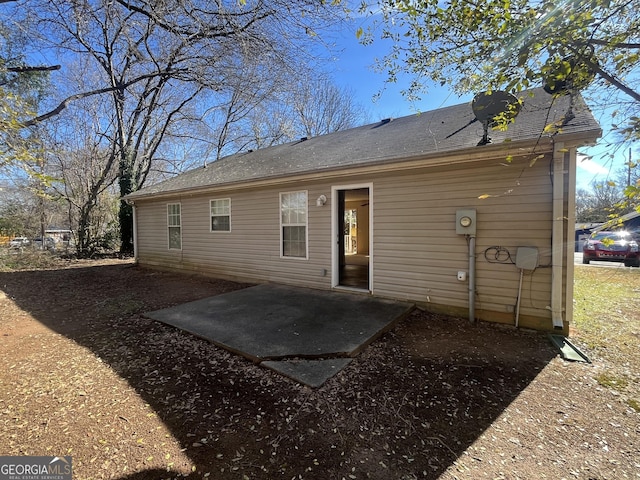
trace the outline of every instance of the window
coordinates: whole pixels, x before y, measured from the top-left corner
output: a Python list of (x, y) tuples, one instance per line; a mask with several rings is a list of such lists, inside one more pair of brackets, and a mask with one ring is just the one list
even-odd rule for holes
[(211, 227), (211, 231), (224, 231), (229, 232), (231, 229), (230, 223), (231, 217), (231, 201), (231, 198), (210, 200)]
[(176, 204), (167, 204), (167, 215), (168, 237), (168, 243), (169, 249), (181, 249), (181, 205), (177, 202)]
[(283, 257), (290, 257), (307, 258), (307, 191), (301, 191), (299, 192), (281, 193), (280, 198), (281, 220), (282, 249), (281, 253)]

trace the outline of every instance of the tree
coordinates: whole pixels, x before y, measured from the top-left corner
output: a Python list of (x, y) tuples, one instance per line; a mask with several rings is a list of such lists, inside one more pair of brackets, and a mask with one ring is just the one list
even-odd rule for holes
[(11, 28), (10, 24), (0, 23), (0, 169), (29, 162), (33, 162), (36, 155), (37, 147), (33, 141), (32, 132), (25, 131), (23, 122), (34, 114), (48, 87), (49, 72), (56, 70), (59, 66), (37, 66), (27, 65), (24, 52), (26, 40), (21, 30), (17, 28)]
[(621, 169), (617, 172), (617, 177), (616, 184), (621, 186), (625, 199), (622, 206), (628, 211), (632, 209), (640, 210), (640, 164), (633, 158), (631, 149), (629, 149), (629, 157), (625, 163), (625, 167)]
[(293, 90), (292, 100), (296, 129), (300, 136), (312, 137), (350, 128), (360, 124), (364, 117), (364, 110), (353, 102), (354, 94), (347, 89), (341, 89), (326, 78), (303, 78)]
[(361, 9), (382, 19), (366, 32), (358, 32), (365, 43), (373, 41), (376, 35), (392, 42), (391, 50), (378, 65), (387, 71), (389, 81), (395, 81), (400, 71), (413, 75), (413, 81), (405, 93), (412, 99), (428, 87), (429, 82), (448, 84), (459, 93), (475, 92), (499, 89), (515, 92), (528, 88), (545, 85), (551, 92), (583, 90), (593, 86), (592, 92), (617, 107), (617, 115), (625, 123), (624, 130), (627, 135), (637, 136), (639, 132), (640, 83), (640, 44), (637, 40), (640, 29), (640, 4), (635, 0), (574, 0), (559, 2), (552, 0), (533, 1), (529, 0), (450, 0), (444, 3), (434, 0), (380, 0), (374, 10), (365, 5)]
[(49, 225), (62, 219), (61, 212), (55, 202), (49, 204), (47, 210), (43, 209), (43, 203), (51, 199), (42, 188), (40, 182), (32, 177), (25, 175), (21, 169), (14, 169), (4, 175), (4, 185), (0, 184), (0, 235), (17, 236), (25, 235), (31, 238), (41, 235), (42, 223)]
[(282, 77), (273, 78), (268, 82), (269, 88), (265, 90), (265, 81), (259, 76), (250, 76), (259, 80), (260, 89), (247, 88), (247, 82), (238, 83), (229, 95), (229, 100), (221, 106), (220, 122), (217, 128), (217, 133), (211, 136), (219, 141), (214, 146), (217, 158), (240, 151), (263, 148), (276, 144), (298, 140), (303, 137), (313, 137), (353, 127), (362, 123), (366, 118), (364, 108), (356, 103), (352, 91), (337, 87), (329, 78), (307, 74), (298, 79)]
[(27, 145), (24, 141), (23, 130), (20, 119), (28, 115), (30, 110), (27, 104), (18, 96), (8, 91), (0, 86), (0, 168), (3, 169), (11, 165), (24, 162), (31, 158), (31, 153)]
[[(636, 0), (475, 0), (378, 0), (372, 7), (364, 3), (361, 9), (375, 20), (367, 30), (361, 29), (356, 33), (364, 43), (371, 43), (377, 36), (392, 43), (389, 51), (377, 66), (387, 73), (389, 82), (395, 82), (401, 73), (408, 73), (413, 80), (404, 93), (410, 99), (416, 99), (433, 83), (451, 86), (458, 93), (481, 92), (499, 89), (516, 94), (525, 89), (542, 86), (551, 94), (583, 92), (591, 108), (610, 115), (612, 128), (620, 133), (628, 142), (640, 139), (640, 3)], [(629, 198), (640, 197), (640, 184), (627, 186), (626, 193)]]
[[(288, 138), (286, 128), (282, 129), (282, 112), (287, 108), (284, 104), (285, 94), (291, 81), (287, 70), (278, 70), (266, 69), (259, 59), (245, 58), (243, 64), (234, 72), (229, 72), (224, 89), (218, 93), (216, 101), (209, 101), (209, 107), (202, 117), (203, 138), (210, 139), (208, 149), (204, 155), (205, 160), (215, 160), (240, 151), (260, 148), (284, 141)], [(263, 136), (255, 135), (256, 119)]]
[[(37, 19), (37, 30), (29, 33), (50, 51), (61, 51), (61, 59), (85, 57), (88, 72), (96, 81), (94, 88), (67, 95), (46, 112), (22, 124), (28, 126), (50, 119), (66, 109), (72, 103), (100, 94), (109, 99), (111, 115), (103, 121), (105, 141), (114, 146), (112, 153), (118, 169), (119, 194), (123, 196), (144, 186), (158, 151), (171, 135), (186, 131), (184, 125), (198, 120), (191, 115), (202, 114), (202, 102), (225, 90), (230, 78), (235, 80), (246, 63), (260, 64), (263, 76), (277, 71), (293, 74), (309, 63), (300, 58), (308, 56), (304, 50), (291, 48), (299, 41), (312, 35), (318, 26), (334, 20), (336, 8), (321, 0), (306, 0), (291, 2), (283, 0), (211, 2), (204, 0), (165, 0), (151, 3), (141, 0), (86, 0), (71, 2), (60, 0), (31, 0), (17, 3), (15, 12), (26, 12)], [(132, 212), (130, 206), (122, 201), (120, 208), (121, 252), (132, 252)]]
[[(565, 87), (581, 90), (597, 80), (623, 92), (635, 102), (640, 102), (637, 80), (631, 75), (637, 73), (640, 45), (636, 40), (640, 27), (636, 1), (597, 1), (575, 0), (560, 3), (548, 0), (533, 2), (526, 0), (506, 1), (502, 0), (474, 1), (452, 0), (443, 4), (435, 0), (380, 0), (379, 5), (383, 20), (382, 37), (393, 41), (391, 52), (383, 59), (392, 80), (399, 71), (406, 70), (418, 78), (409, 91), (417, 93), (425, 85), (422, 80), (449, 83), (456, 91), (463, 92), (502, 88), (511, 91), (547, 84), (551, 89)], [(370, 30), (365, 39), (371, 41), (374, 30)]]
[(576, 221), (580, 223), (603, 223), (609, 220), (614, 216), (627, 213), (621, 210), (624, 197), (622, 190), (615, 182), (608, 182), (593, 182), (591, 185), (591, 190), (579, 189), (576, 193)]
[(30, 202), (27, 202), (23, 195), (21, 195), (14, 188), (2, 187), (0, 190), (0, 224), (0, 235), (7, 236), (13, 236), (29, 234), (35, 231), (35, 226), (33, 222), (35, 211), (34, 205)]
[(50, 183), (53, 190), (52, 197), (61, 201), (66, 205), (68, 223), (74, 234), (74, 246), (79, 256), (90, 256), (102, 247), (114, 249), (113, 241), (118, 238), (118, 197), (115, 185), (117, 178), (117, 165), (113, 151), (113, 147), (101, 141), (104, 131), (99, 128), (100, 120), (97, 116), (101, 113), (99, 97), (72, 106), (48, 125), (51, 136), (46, 143), (49, 173), (55, 179)]

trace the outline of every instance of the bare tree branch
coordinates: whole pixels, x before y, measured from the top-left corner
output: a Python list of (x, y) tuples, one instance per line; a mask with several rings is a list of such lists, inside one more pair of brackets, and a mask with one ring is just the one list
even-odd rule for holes
[[(70, 59), (81, 61), (87, 72), (63, 87), (69, 88), (62, 96), (63, 100), (53, 110), (22, 122), (21, 127), (30, 127), (62, 113), (73, 102), (79, 101), (81, 108), (96, 108), (97, 126), (110, 144), (117, 166), (119, 195), (126, 195), (142, 187), (164, 147), (171, 157), (173, 149), (193, 148), (199, 156), (201, 145), (187, 146), (175, 144), (173, 136), (202, 125), (203, 141), (218, 133), (219, 119), (202, 116), (210, 103), (225, 102), (226, 96), (236, 85), (244, 91), (240, 112), (250, 111), (256, 105), (284, 94), (280, 80), (300, 73), (308, 68), (303, 62), (316, 56), (300, 47), (309, 37), (307, 29), (316, 26), (324, 28), (338, 18), (334, 12), (335, 6), (323, 0), (232, 2), (201, 0), (121, 0), (91, 2), (60, 0), (30, 0), (24, 4), (35, 18), (30, 35), (57, 49), (68, 52)], [(122, 203), (119, 214), (122, 252), (132, 250), (132, 216), (130, 207)], [(247, 119), (238, 114), (238, 128), (246, 127)], [(105, 101), (90, 103), (89, 97)]]
[(21, 123), (21, 126), (25, 128), (33, 126), (40, 122), (47, 120), (61, 113), (70, 103), (81, 99), (125, 89), (132, 85), (144, 80), (155, 77), (172, 75), (177, 72), (174, 69), (171, 73), (165, 72), (143, 75), (131, 81), (116, 86), (84, 92), (69, 96), (65, 99), (54, 109), (44, 114)]
[[(246, 31), (253, 25), (273, 15), (273, 11), (266, 11), (261, 14), (257, 8), (239, 14), (233, 14), (225, 11), (225, 17), (233, 17), (242, 18), (243, 24), (235, 24), (226, 22), (224, 27), (218, 26), (208, 26), (207, 28), (191, 29), (182, 27), (165, 22), (152, 10), (147, 10), (132, 4), (130, 0), (115, 0), (121, 5), (130, 11), (143, 15), (151, 20), (158, 26), (166, 31), (186, 37), (191, 41), (207, 38), (211, 39), (219, 37), (230, 37), (235, 36)], [(218, 15), (222, 16), (219, 11)]]
[[(50, 66), (27, 66), (9, 67), (5, 67), (6, 71), (14, 73), (25, 73), (38, 72), (53, 71), (60, 70), (61, 66), (59, 65), (54, 65)], [(4, 0), (0, 0), (0, 4), (1, 2)], [(7, 0), (10, 1), (15, 1), (13, 0)]]
[(611, 47), (612, 48), (635, 49), (640, 49), (640, 43), (615, 42), (611, 42), (606, 40), (596, 39), (591, 39), (583, 44), (591, 44)]

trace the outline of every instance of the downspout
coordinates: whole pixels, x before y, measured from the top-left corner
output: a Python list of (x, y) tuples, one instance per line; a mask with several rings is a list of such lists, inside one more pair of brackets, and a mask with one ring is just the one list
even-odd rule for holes
[(577, 148), (571, 148), (569, 155), (569, 166), (568, 177), (569, 179), (567, 192), (567, 211), (566, 250), (567, 267), (566, 270), (566, 280), (564, 300), (565, 304), (565, 319), (567, 323), (571, 323), (573, 319), (574, 278), (575, 269), (573, 260), (576, 247), (575, 240), (575, 228), (576, 220), (575, 216), (576, 208), (576, 176)]
[(138, 264), (138, 254), (137, 221), (137, 212), (136, 208), (135, 203), (131, 202), (132, 208), (133, 230), (133, 247), (134, 259), (134, 263)]
[(563, 306), (563, 259), (565, 251), (564, 242), (564, 188), (565, 156), (564, 145), (562, 142), (554, 143), (553, 160), (553, 180), (552, 213), (553, 217), (552, 230), (552, 270), (551, 303), (552, 322), (554, 329), (563, 329), (564, 326), (562, 304)]

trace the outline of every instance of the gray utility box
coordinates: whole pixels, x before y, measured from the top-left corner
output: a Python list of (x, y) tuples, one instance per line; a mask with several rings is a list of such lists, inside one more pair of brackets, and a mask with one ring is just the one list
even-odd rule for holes
[(517, 248), (515, 264), (517, 268), (525, 270), (534, 270), (538, 267), (539, 263), (539, 255), (537, 247), (519, 247)]

